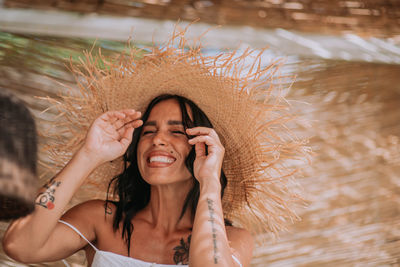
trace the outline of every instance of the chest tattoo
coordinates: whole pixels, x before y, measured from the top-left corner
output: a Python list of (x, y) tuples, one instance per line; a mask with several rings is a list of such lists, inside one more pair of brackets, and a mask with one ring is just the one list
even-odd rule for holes
[(173, 257), (175, 264), (188, 264), (189, 262), (189, 251), (190, 245), (191, 235), (188, 235), (186, 242), (183, 237), (180, 239), (180, 243), (178, 246), (174, 247), (174, 250), (175, 252)]

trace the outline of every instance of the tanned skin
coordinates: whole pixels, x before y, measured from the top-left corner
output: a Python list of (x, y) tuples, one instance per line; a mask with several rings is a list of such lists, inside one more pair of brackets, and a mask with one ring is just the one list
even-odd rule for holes
[[(249, 266), (252, 256), (253, 238), (246, 230), (234, 227), (225, 227), (221, 201), (221, 185), (219, 181), (224, 153), (224, 149), (216, 132), (212, 128), (198, 127), (187, 129), (186, 133), (194, 138), (188, 140), (182, 125), (180, 109), (176, 100), (170, 99), (158, 103), (152, 110), (139, 140), (138, 149), (138, 166), (144, 180), (151, 185), (150, 202), (145, 208), (137, 213), (132, 220), (134, 227), (131, 239), (129, 256), (144, 261), (165, 264), (188, 264), (192, 267), (203, 266), (238, 266), (231, 256), (235, 255), (244, 266)], [(127, 245), (121, 234), (121, 230), (114, 231), (112, 226), (116, 207), (110, 203), (106, 206), (104, 200), (93, 200), (82, 203), (65, 212), (66, 206), (87, 177), (93, 170), (103, 163), (117, 158), (124, 154), (131, 141), (133, 130), (142, 125), (140, 112), (129, 110), (113, 111), (105, 113), (95, 120), (88, 133), (85, 142), (62, 171), (41, 189), (36, 200), (36, 207), (33, 213), (10, 224), (3, 240), (3, 248), (10, 257), (25, 263), (34, 263), (59, 260), (67, 257), (81, 249), (85, 250), (90, 265), (96, 252), (77, 234), (67, 226), (57, 221), (61, 218), (78, 228), (98, 249), (128, 256)], [(200, 195), (194, 220), (188, 211), (180, 218), (181, 209), (186, 196), (192, 186), (193, 180), (184, 162), (192, 146), (195, 146), (196, 154), (194, 165), (194, 174), (200, 185)]]

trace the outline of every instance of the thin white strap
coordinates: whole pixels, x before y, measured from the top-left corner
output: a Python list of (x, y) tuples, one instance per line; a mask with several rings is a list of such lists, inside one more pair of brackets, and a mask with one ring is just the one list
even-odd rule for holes
[(242, 265), (238, 258), (233, 255), (232, 256), (233, 260), (237, 263), (238, 263), (239, 266), (242, 267)]
[(68, 226), (72, 229), (84, 239), (95, 251), (99, 251), (98, 250), (84, 235), (75, 227), (67, 222), (66, 222), (62, 220), (58, 220), (58, 222), (62, 223)]
[(62, 261), (66, 267), (71, 267), (68, 262), (64, 259), (60, 261)]

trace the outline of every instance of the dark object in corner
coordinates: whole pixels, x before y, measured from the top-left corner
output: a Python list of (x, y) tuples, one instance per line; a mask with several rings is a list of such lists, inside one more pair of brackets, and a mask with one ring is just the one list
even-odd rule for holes
[(5, 89), (0, 87), (0, 220), (7, 220), (25, 216), (34, 210), (34, 201), (37, 189), (36, 185), (37, 181), (36, 171), (37, 153), (37, 140), (35, 123), (31, 114), (22, 101)]

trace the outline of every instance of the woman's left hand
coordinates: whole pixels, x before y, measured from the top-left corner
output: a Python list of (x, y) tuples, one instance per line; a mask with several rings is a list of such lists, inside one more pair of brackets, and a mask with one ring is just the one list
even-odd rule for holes
[[(195, 145), (196, 157), (194, 163), (194, 173), (195, 177), (199, 182), (200, 184), (210, 179), (218, 179), (218, 184), (221, 172), (223, 159), (225, 150), (217, 134), (214, 129), (205, 127), (195, 127), (186, 130), (188, 135), (196, 136), (188, 141), (190, 145)], [(207, 154), (206, 151), (206, 144), (207, 146)]]

